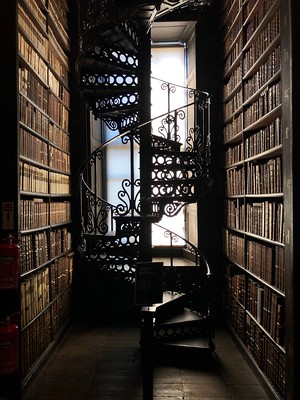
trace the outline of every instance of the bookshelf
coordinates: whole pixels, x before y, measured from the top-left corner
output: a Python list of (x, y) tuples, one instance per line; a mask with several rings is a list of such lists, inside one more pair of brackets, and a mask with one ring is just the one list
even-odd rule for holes
[(280, 399), (293, 398), (287, 396), (287, 365), (288, 351), (286, 325), (286, 303), (287, 299), (286, 278), (285, 235), (286, 225), (284, 221), (286, 203), (284, 184), (284, 151), (282, 98), (284, 89), (282, 85), (282, 9), (280, 0), (224, 0), (223, 5), (221, 25), (223, 41), (224, 66), (223, 83), (223, 133), (224, 161), (224, 222), (223, 249), (226, 260), (226, 308), (229, 324), (276, 397)]
[[(0, 46), (2, 53), (7, 55), (8, 65), (0, 67), (2, 76), (6, 76), (7, 80), (1, 83), (1, 95), (5, 105), (0, 112), (4, 130), (8, 132), (6, 144), (0, 150), (1, 158), (8, 154), (12, 157), (8, 169), (1, 160), (1, 180), (8, 183), (5, 191), (1, 194), (2, 210), (1, 239), (11, 235), (20, 248), (18, 287), (13, 290), (0, 291), (1, 300), (10, 307), (1, 306), (1, 322), (12, 315), (18, 327), (18, 359), (17, 368), (11, 373), (0, 374), (0, 396), (19, 394), (49, 351), (68, 323), (71, 312), (71, 296), (73, 261), (71, 229), (71, 184), (69, 116), (70, 111), (69, 66), (70, 40), (68, 34), (68, 5), (66, 0), (20, 0), (16, 2), (6, 0), (1, 3), (1, 39)], [(5, 217), (4, 206), (12, 204), (12, 222), (8, 226), (4, 223)], [(8, 114), (12, 116), (10, 122), (6, 121)], [(12, 385), (7, 385), (8, 379), (12, 380)]]

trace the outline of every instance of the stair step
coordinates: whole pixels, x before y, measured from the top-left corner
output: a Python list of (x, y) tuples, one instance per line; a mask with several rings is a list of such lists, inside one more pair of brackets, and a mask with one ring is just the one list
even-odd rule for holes
[(156, 303), (152, 305), (151, 310), (155, 315), (156, 320), (162, 320), (168, 316), (170, 317), (174, 315), (184, 308), (186, 301), (187, 296), (185, 293), (181, 293), (170, 291), (163, 291), (163, 299), (162, 303)]
[(173, 348), (177, 348), (195, 350), (207, 350), (212, 351), (214, 348), (213, 342), (211, 337), (209, 336), (200, 336), (202, 337), (188, 338), (180, 339), (176, 339), (172, 341), (163, 342), (159, 343), (159, 347)]
[(181, 311), (166, 320), (162, 320), (157, 317), (154, 327), (154, 337), (156, 341), (161, 342), (171, 342), (184, 339), (191, 338), (196, 338), (204, 336), (207, 333), (208, 329), (207, 319), (203, 316), (197, 314), (189, 309), (186, 308)]
[(196, 313), (187, 308), (185, 308), (177, 314), (173, 316), (162, 321), (162, 320), (158, 321), (158, 327), (167, 327), (172, 325), (187, 324), (193, 323), (196, 322), (203, 322), (204, 318), (203, 316)]
[(164, 154), (167, 150), (171, 153), (175, 151), (180, 151), (180, 147), (182, 146), (182, 143), (178, 142), (173, 141), (175, 140), (168, 139), (164, 137), (151, 134), (152, 141), (151, 146), (153, 152), (157, 152), (162, 151)]
[(137, 43), (134, 39), (134, 35), (130, 35), (130, 33), (124, 24), (119, 24), (114, 21), (108, 21), (108, 22), (97, 25), (94, 30), (89, 31), (89, 36), (97, 39), (96, 45), (103, 46), (107, 48), (113, 48), (135, 53), (137, 50)]
[(138, 63), (137, 58), (135, 54), (130, 54), (123, 51), (118, 50), (106, 49), (98, 46), (98, 52), (90, 52), (85, 54), (78, 62), (78, 67), (81, 72), (81, 74), (85, 72), (110, 73), (116, 73), (118, 74), (126, 72), (131, 72), (136, 71)]

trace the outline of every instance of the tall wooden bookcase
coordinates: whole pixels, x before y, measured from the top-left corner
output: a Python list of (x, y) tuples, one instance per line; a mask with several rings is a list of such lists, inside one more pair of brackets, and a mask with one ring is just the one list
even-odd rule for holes
[(295, 246), (296, 231), (293, 222), (297, 220), (293, 205), (296, 182), (295, 165), (296, 142), (292, 124), (296, 117), (293, 113), (293, 106), (296, 95), (292, 96), (293, 69), (292, 60), (295, 55), (295, 46), (292, 41), (296, 7), (291, 0), (223, 0), (221, 25), (224, 51), (223, 100), (224, 194), (224, 252), (226, 259), (226, 276), (227, 292), (226, 303), (228, 320), (235, 333), (275, 395), (281, 399), (295, 399), (299, 388), (295, 374), (297, 363), (298, 346), (295, 334), (299, 329), (296, 310), (299, 295), (295, 291), (295, 280), (299, 275), (293, 267), (298, 251)]
[(0, 368), (0, 397), (9, 396), (16, 398), (41, 361), (46, 355), (67, 323), (70, 315), (73, 256), (71, 234), (71, 183), (69, 117), (70, 108), (69, 73), (69, 60), (70, 42), (68, 34), (68, 0), (2, 0), (0, 6), (0, 48), (2, 59), (0, 67), (1, 79), (1, 119), (2, 143), (0, 147), (1, 211), (1, 239), (11, 235), (20, 248), (18, 286), (12, 289), (0, 289), (0, 320), (2, 329), (7, 329), (7, 318), (18, 325), (18, 340), (12, 352), (18, 352), (18, 363), (11, 369), (9, 365), (9, 356), (11, 349), (7, 348), (2, 330), (0, 351), (6, 351), (7, 363)]

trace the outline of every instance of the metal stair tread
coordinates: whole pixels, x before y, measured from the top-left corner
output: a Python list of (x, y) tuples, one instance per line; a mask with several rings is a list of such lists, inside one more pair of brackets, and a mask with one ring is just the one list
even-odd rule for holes
[(162, 303), (157, 303), (153, 304), (153, 307), (160, 307), (170, 302), (172, 302), (175, 300), (181, 299), (187, 296), (186, 295), (186, 294), (173, 291), (164, 291), (163, 294), (163, 299)]
[(166, 327), (167, 325), (171, 326), (172, 325), (184, 324), (203, 321), (206, 319), (203, 316), (198, 314), (190, 309), (186, 308), (182, 309), (184, 310), (181, 310), (176, 314), (164, 320), (162, 320), (158, 321), (156, 325), (156, 329), (162, 326)]
[(168, 347), (187, 348), (191, 350), (196, 349), (204, 349), (212, 351), (213, 350), (212, 345), (212, 338), (208, 335), (203, 336), (205, 335), (201, 336), (188, 338), (179, 338), (171, 340), (160, 342), (158, 344), (159, 347)]

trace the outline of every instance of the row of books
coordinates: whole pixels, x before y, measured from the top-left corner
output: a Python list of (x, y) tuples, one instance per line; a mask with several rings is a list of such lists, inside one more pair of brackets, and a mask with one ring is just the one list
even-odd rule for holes
[(71, 220), (71, 209), (70, 202), (66, 201), (62, 202), (60, 201), (50, 203), (46, 201), (41, 198), (36, 198), (32, 199), (20, 199), (20, 231), (40, 228), (50, 225), (60, 224)]
[(69, 201), (65, 201), (61, 202), (61, 201), (56, 202), (52, 201), (50, 204), (50, 213), (49, 217), (50, 221), (50, 225), (60, 224), (65, 222), (69, 222), (71, 219), (71, 204)]
[(261, 325), (279, 345), (284, 346), (285, 328), (284, 324), (285, 316), (285, 306), (284, 297), (279, 295), (266, 286), (259, 284), (256, 281), (249, 279), (248, 284), (247, 309), (252, 309), (255, 313), (254, 317), (256, 318)]
[(35, 72), (45, 85), (47, 85), (48, 71), (48, 66), (46, 62), (42, 57), (31, 45), (22, 34), (20, 31), (18, 34), (18, 49), (19, 55), (23, 57), (23, 58), (30, 66)]
[(44, 138), (48, 139), (49, 123), (49, 118), (39, 109), (36, 106), (21, 95), (20, 95), (19, 99), (20, 121), (22, 123)]
[(251, 240), (247, 240), (246, 245), (246, 262), (241, 265), (245, 265), (245, 268), (258, 277), (269, 284), (275, 287), (284, 293), (285, 289), (285, 275), (284, 252), (284, 247), (278, 246), (277, 245), (273, 246), (260, 242)]
[(285, 353), (278, 346), (265, 332), (239, 303), (233, 300), (231, 303), (230, 314), (230, 321), (234, 330), (238, 336), (245, 345), (255, 360), (258, 366), (270, 382), (280, 398), (284, 398), (286, 385), (285, 378)]
[(73, 275), (72, 266), (69, 262), (69, 257), (65, 256), (53, 261), (50, 266), (50, 276), (51, 288), (50, 292), (53, 300), (60, 295), (64, 291), (69, 287), (72, 282), (72, 273)]
[(263, 93), (261, 93), (260, 97), (247, 108), (244, 113), (244, 127), (248, 127), (260, 119), (281, 104), (281, 85), (279, 81), (271, 86), (266, 88)]
[(242, 167), (234, 167), (226, 170), (226, 193), (228, 196), (243, 195), (245, 194), (245, 169)]
[(55, 229), (50, 231), (50, 247), (49, 245), (50, 253), (50, 257), (53, 258), (59, 256), (63, 253), (68, 252), (71, 248), (71, 235), (67, 228), (58, 228), (60, 229)]
[[(34, 365), (38, 361), (69, 318), (71, 309), (71, 286), (73, 260), (69, 253), (71, 248), (71, 236), (67, 229), (71, 218), (69, 201), (62, 201), (65, 196), (70, 194), (70, 161), (69, 110), (70, 97), (68, 89), (69, 57), (65, 50), (69, 50), (69, 39), (67, 33), (67, 3), (63, 0), (22, 0), (19, 10), (18, 23), (20, 114), (20, 152), (21, 156), (20, 167), (20, 188), (21, 192), (20, 207), (20, 224), (22, 232), (20, 237), (21, 257), (20, 261), (22, 322), (21, 339), (21, 378), (26, 378)], [(34, 231), (24, 232), (30, 228)]]
[(40, 314), (23, 329), (21, 335), (21, 347), (22, 351), (21, 364), (21, 377), (24, 379), (29, 373), (32, 367), (35, 363), (48, 347), (56, 336), (56, 335), (69, 318), (71, 310), (71, 290), (67, 290), (58, 297)]
[(242, 1), (240, 0), (227, 0), (225, 3), (221, 13), (222, 17), (222, 24), (224, 31), (224, 36), (226, 36), (229, 32), (236, 18), (236, 17), (241, 9)]
[(49, 173), (47, 169), (43, 169), (33, 165), (20, 161), (20, 184), (19, 186), (21, 191), (46, 194), (49, 193), (48, 177)]
[(266, 62), (260, 66), (258, 70), (251, 78), (246, 81), (243, 86), (244, 92), (244, 99), (245, 101), (255, 94), (257, 92), (270, 80), (281, 70), (281, 49), (278, 45), (269, 56)]
[(254, 133), (248, 136), (241, 142), (233, 146), (229, 146), (225, 153), (225, 166), (229, 167), (233, 164), (238, 163), (247, 159), (258, 155), (276, 147), (282, 145), (282, 136), (281, 121), (281, 117), (277, 117), (273, 122), (265, 127)]
[[(52, 87), (53, 93), (49, 92), (47, 98), (47, 110), (45, 110), (53, 121), (66, 131), (68, 130), (69, 118), (69, 105), (70, 97), (68, 91), (48, 68), (46, 63), (42, 59), (25, 40), (20, 34), (19, 36), (20, 46), (25, 47), (18, 50), (24, 58), (32, 67), (37, 74), (42, 80), (46, 87), (48, 80)], [(37, 123), (35, 123), (36, 118), (32, 118), (32, 113), (40, 113), (29, 102), (25, 103), (23, 101), (23, 108), (21, 111), (21, 121), (34, 130)], [(24, 86), (23, 92), (26, 92), (26, 85), (24, 85), (24, 76), (21, 76), (22, 82), (19, 84)], [(42, 109), (45, 109), (46, 104), (44, 104)], [(22, 75), (27, 75), (24, 71)]]
[(225, 152), (225, 167), (229, 167), (233, 164), (240, 162), (244, 160), (244, 142), (241, 142), (236, 145), (233, 146), (229, 146)]
[(235, 234), (226, 229), (224, 235), (224, 250), (227, 257), (233, 262), (234, 262), (244, 269), (249, 271), (260, 279), (278, 289), (284, 293), (285, 289), (285, 274), (284, 251), (284, 247), (279, 245), (273, 245), (248, 238), (247, 240), (241, 236)]
[(241, 112), (240, 114), (232, 116), (231, 115), (230, 122), (226, 123), (223, 130), (224, 136), (224, 142), (226, 142), (231, 139), (233, 138), (242, 132), (243, 124), (243, 115)]
[(60, 171), (70, 173), (70, 155), (53, 146), (49, 146), (49, 164), (50, 168), (56, 169)]
[(68, 87), (69, 77), (69, 62), (68, 58), (62, 49), (57, 40), (51, 28), (49, 26), (49, 41), (48, 50), (49, 50), (48, 54), (49, 64), (51, 69), (56, 72), (56, 73), (66, 87)]
[(265, 375), (281, 399), (285, 398), (285, 394), (286, 382), (285, 378), (286, 374), (286, 363), (285, 354), (263, 331), (248, 314), (246, 314), (245, 325), (245, 336), (243, 341), (258, 365)]
[(50, 172), (49, 176), (49, 180), (50, 194), (63, 194), (67, 195), (71, 193), (71, 183), (70, 176), (61, 174), (60, 173)]
[(251, 135), (245, 138), (245, 159), (255, 156), (278, 146), (282, 145), (282, 132), (281, 117), (277, 117), (272, 123), (263, 128)]
[(60, 256), (71, 249), (71, 241), (70, 234), (65, 227), (49, 233), (46, 230), (44, 231), (27, 234), (22, 235), (20, 245), (21, 249), (20, 264), (20, 270), (21, 274), (31, 271), (45, 264), (51, 260), (51, 256), (54, 257)]
[(245, 214), (244, 200), (240, 198), (236, 198), (238, 199), (226, 199), (225, 202), (224, 210), (225, 220), (225, 226), (227, 226), (231, 228), (241, 230), (245, 230), (246, 226), (245, 225)]
[[(260, 24), (263, 20), (273, 4), (274, 4), (276, 0), (264, 0), (260, 3), (262, 3), (259, 8), (256, 8), (255, 13), (252, 14), (250, 20), (246, 26), (245, 33), (245, 38), (247, 43), (253, 35)], [(245, 17), (249, 16), (250, 11), (249, 6), (249, 0), (245, 9)]]
[(279, 295), (268, 287), (257, 281), (252, 278), (247, 278), (245, 274), (239, 274), (241, 273), (229, 276), (228, 281), (229, 294), (235, 299), (248, 311), (261, 327), (262, 327), (268, 332), (275, 342), (282, 346), (284, 345), (284, 297)]
[(33, 135), (28, 131), (20, 126), (19, 135), (19, 143), (20, 155), (31, 159), (35, 161), (44, 165), (49, 165), (48, 143), (41, 139), (35, 135)]
[[(26, 4), (28, 8), (37, 21), (39, 21), (39, 23), (43, 30), (46, 32), (47, 26), (47, 19), (45, 14), (41, 9), (35, 0), (23, 0)], [(45, 0), (41, 0), (43, 3), (45, 6)]]
[(49, 141), (59, 148), (66, 152), (70, 152), (70, 136), (68, 132), (62, 129), (62, 128), (50, 121), (49, 126)]
[(21, 243), (20, 270), (21, 274), (32, 270), (48, 262), (49, 260), (48, 235), (46, 231), (43, 231), (35, 233), (21, 236)]
[(29, 276), (22, 280), (21, 285), (21, 323), (22, 329), (39, 314), (47, 307), (50, 302), (50, 295), (49, 272), (49, 268), (45, 268), (36, 273)]
[(279, 9), (275, 14), (273, 18), (269, 21), (265, 28), (260, 32), (255, 40), (251, 45), (245, 52), (243, 58), (243, 67), (244, 73), (247, 73), (254, 65), (258, 60), (261, 56), (276, 39), (280, 33), (280, 14)]
[(49, 93), (48, 104), (48, 112), (49, 118), (53, 120), (56, 124), (62, 128), (63, 130), (68, 131), (69, 123), (69, 110), (64, 103), (54, 95), (51, 93)]
[(271, 194), (282, 193), (282, 172), (281, 157), (277, 157), (268, 160), (264, 162), (256, 163), (246, 163), (246, 174), (247, 178), (246, 187), (246, 194)]
[(34, 320), (22, 331), (21, 338), (21, 374), (22, 380), (26, 377), (30, 371), (31, 368), (38, 359), (44, 352), (50, 344), (52, 340), (53, 336), (52, 337), (51, 307), (49, 307)]
[(227, 277), (229, 295), (239, 302), (239, 303), (245, 307), (246, 305), (246, 278), (245, 274), (233, 274), (229, 273)]
[(224, 246), (224, 252), (228, 259), (237, 264), (241, 266), (244, 266), (245, 258), (245, 242), (244, 237), (240, 236), (237, 235), (231, 232), (227, 229), (225, 229), (224, 232), (224, 236), (223, 240)]
[(281, 202), (273, 201), (260, 201), (262, 202), (246, 203), (246, 226), (247, 232), (263, 237), (270, 240), (278, 242), (283, 243), (283, 233), (284, 229), (283, 222), (283, 205)]
[(40, 82), (34, 74), (34, 73), (24, 66), (19, 66), (19, 93), (26, 97), (26, 98), (31, 100), (36, 106), (46, 113), (48, 109), (48, 91), (47, 87)]
[(230, 100), (225, 103), (224, 106), (224, 111), (223, 109), (225, 119), (229, 118), (229, 117), (237, 111), (243, 104), (243, 92), (241, 87), (230, 99)]
[(231, 72), (232, 67), (239, 58), (241, 59), (242, 57), (243, 43), (243, 36), (239, 35), (233, 43), (233, 44), (230, 49), (230, 51), (226, 57), (224, 68), (225, 75), (229, 74), (230, 70)]
[(229, 78), (227, 82), (224, 86), (223, 90), (224, 96), (225, 101), (226, 99), (226, 98), (230, 96), (230, 95), (234, 90), (241, 82), (243, 74), (242, 67), (242, 62), (240, 61), (237, 66), (232, 73)]
[[(70, 50), (70, 40), (67, 31), (67, 23), (68, 25), (67, 14), (66, 9), (61, 1), (53, 0), (49, 0), (48, 3), (48, 7), (49, 15), (60, 36), (61, 36), (62, 44), (65, 46), (66, 50)], [(56, 7), (59, 3), (60, 7)]]
[(49, 69), (48, 79), (48, 83), (51, 90), (53, 94), (61, 100), (68, 109), (70, 105), (70, 95), (68, 91), (62, 82), (57, 77), (56, 72), (55, 74), (50, 70)]
[(63, 292), (55, 299), (51, 305), (52, 318), (51, 322), (52, 334), (54, 338), (56, 335), (62, 328), (69, 321), (72, 310), (72, 306), (71, 297), (72, 293), (71, 288), (69, 288)]
[[(56, 146), (60, 149), (65, 152), (69, 152), (70, 148), (70, 137), (68, 133), (62, 129), (57, 125), (50, 121), (48, 117), (24, 97), (20, 95), (20, 121), (25, 125), (43, 138), (47, 139)], [(25, 151), (29, 152), (33, 146), (27, 143), (27, 138), (32, 141), (36, 140), (34, 138), (30, 138), (28, 132), (27, 134), (22, 126), (20, 129), (20, 152), (26, 157)], [(37, 162), (39, 157), (37, 155)], [(35, 159), (34, 157), (31, 158)]]
[(23, 7), (18, 2), (18, 22), (19, 26), (24, 32), (26, 36), (38, 51), (45, 60), (47, 60), (48, 48), (48, 41), (46, 37), (36, 26), (29, 15), (25, 11)]
[(20, 126), (19, 136), (20, 138), (19, 143), (20, 155), (35, 161), (39, 163), (54, 169), (69, 173), (70, 171), (70, 155), (55, 147), (49, 145), (46, 141), (42, 140), (37, 136), (28, 131)]
[(70, 194), (71, 187), (70, 176), (54, 172), (50, 172), (46, 169), (40, 168), (36, 166), (20, 161), (20, 190), (26, 192), (46, 194), (61, 194), (63, 195)]
[(242, 30), (243, 24), (242, 13), (238, 13), (234, 21), (231, 25), (229, 30), (227, 32), (226, 39), (224, 43), (224, 48), (226, 53), (230, 48), (235, 39), (239, 36), (237, 35), (242, 35)]
[[(237, 25), (231, 25), (229, 31), (227, 39), (225, 43), (225, 50), (229, 50), (229, 54), (226, 54), (225, 67), (225, 75), (231, 70), (231, 66), (240, 58), (241, 58), (244, 47), (251, 35), (251, 45), (243, 54), (243, 72), (245, 74), (251, 69), (261, 56), (277, 38), (280, 32), (280, 14), (278, 10), (262, 31), (258, 33), (258, 36), (252, 41), (253, 33), (254, 33), (249, 25), (245, 25), (245, 38), (242, 33), (242, 29), (238, 30), (240, 26), (243, 22), (240, 13), (237, 21)], [(240, 32), (238, 35), (233, 35), (231, 29)], [(271, 5), (267, 5), (266, 10), (266, 14), (271, 7)], [(247, 37), (247, 27), (248, 29), (249, 37)]]
[(34, 229), (42, 227), (49, 225), (49, 203), (44, 201), (40, 198), (34, 199), (20, 199), (20, 229), (21, 231), (30, 229)]

